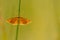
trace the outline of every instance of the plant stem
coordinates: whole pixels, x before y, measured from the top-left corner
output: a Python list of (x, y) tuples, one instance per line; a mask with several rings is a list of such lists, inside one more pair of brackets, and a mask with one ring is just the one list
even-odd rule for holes
[[(18, 17), (20, 17), (20, 10), (21, 4), (21, 0), (18, 0)], [(18, 19), (18, 23), (16, 31), (16, 40), (18, 40), (18, 36), (19, 24), (20, 20), (19, 22), (20, 19)]]
[(16, 40), (18, 40), (18, 32), (19, 26), (17, 26), (16, 35)]

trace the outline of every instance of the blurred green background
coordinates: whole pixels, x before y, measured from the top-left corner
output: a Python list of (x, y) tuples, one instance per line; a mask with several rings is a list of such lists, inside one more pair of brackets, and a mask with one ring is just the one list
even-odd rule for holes
[[(20, 11), (21, 9), (20, 16), (22, 16), (31, 20), (33, 22), (31, 24), (20, 26), (19, 31), (18, 40), (60, 40), (60, 0), (21, 0), (21, 7)], [(12, 25), (6, 22), (7, 19), (10, 18), (18, 16), (18, 0), (0, 0), (0, 40), (15, 40), (16, 36), (16, 28), (17, 26)]]

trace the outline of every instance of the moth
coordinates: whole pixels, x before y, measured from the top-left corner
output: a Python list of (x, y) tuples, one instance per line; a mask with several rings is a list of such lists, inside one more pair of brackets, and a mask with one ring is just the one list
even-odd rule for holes
[(13, 25), (18, 25), (16, 24), (22, 25), (26, 25), (32, 22), (30, 21), (32, 20), (26, 19), (28, 18), (18, 17), (15, 17), (7, 19), (7, 22)]

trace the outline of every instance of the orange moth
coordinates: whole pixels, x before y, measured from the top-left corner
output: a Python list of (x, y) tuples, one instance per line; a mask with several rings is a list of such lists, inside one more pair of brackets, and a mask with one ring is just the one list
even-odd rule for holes
[(18, 23), (18, 18), (19, 20), (19, 24), (22, 25), (26, 25), (32, 22), (30, 21), (32, 20), (26, 19), (28, 18), (18, 17), (13, 17), (15, 18), (11, 18), (7, 19), (7, 22), (13, 25), (17, 25)]

